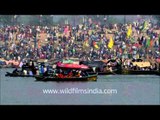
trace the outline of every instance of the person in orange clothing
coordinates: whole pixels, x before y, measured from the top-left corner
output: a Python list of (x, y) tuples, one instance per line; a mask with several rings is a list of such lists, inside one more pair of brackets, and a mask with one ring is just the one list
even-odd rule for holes
[(81, 75), (82, 71), (80, 70), (79, 70), (76, 76), (77, 77), (83, 77)]
[(64, 78), (64, 76), (61, 72), (59, 75), (58, 73), (58, 78)]
[(72, 70), (71, 70), (68, 75), (67, 77), (70, 78), (73, 76)]

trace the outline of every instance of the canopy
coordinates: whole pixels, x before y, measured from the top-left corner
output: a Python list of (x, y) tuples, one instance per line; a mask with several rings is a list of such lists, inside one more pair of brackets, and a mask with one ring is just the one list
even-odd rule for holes
[(62, 68), (66, 68), (77, 69), (89, 69), (89, 67), (85, 65), (74, 64), (62, 63), (58, 62), (60, 63), (57, 63), (57, 66)]
[(82, 64), (86, 65), (90, 67), (98, 67), (96, 68), (104, 66), (106, 64), (102, 61), (81, 61), (80, 64)]
[(151, 66), (150, 62), (133, 62), (133, 65), (136, 66), (137, 65), (139, 67), (150, 67)]
[(75, 61), (68, 59), (70, 60), (63, 60), (62, 63), (70, 63), (75, 64), (79, 64), (79, 61)]
[(64, 60), (61, 62), (66, 63), (73, 63), (75, 61), (71, 60)]

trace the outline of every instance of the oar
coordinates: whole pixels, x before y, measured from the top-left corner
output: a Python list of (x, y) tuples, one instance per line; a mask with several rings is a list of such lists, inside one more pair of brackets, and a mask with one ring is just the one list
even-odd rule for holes
[(112, 71), (111, 73), (115, 75), (118, 75)]
[(114, 75), (118, 75), (111, 69), (110, 72)]

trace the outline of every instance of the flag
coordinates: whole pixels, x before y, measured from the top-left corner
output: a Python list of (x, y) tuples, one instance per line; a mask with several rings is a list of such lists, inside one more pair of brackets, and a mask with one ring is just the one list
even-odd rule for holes
[(151, 40), (150, 43), (150, 47), (153, 47), (153, 40)]
[(67, 26), (64, 30), (64, 34), (67, 34), (68, 32), (68, 28)]
[(130, 25), (127, 32), (127, 38), (131, 37), (132, 33), (132, 25), (130, 23)]
[(113, 47), (114, 43), (113, 39), (114, 38), (110, 37), (110, 42), (109, 40), (108, 48), (112, 49), (111, 48)]
[(99, 47), (96, 42), (93, 42), (93, 44), (94, 48), (99, 49)]
[(83, 43), (83, 47), (89, 47), (88, 39), (87, 41), (86, 39)]
[(146, 47), (149, 47), (150, 45), (150, 38), (148, 38), (146, 43)]
[(135, 39), (133, 38), (130, 39), (132, 44), (133, 43), (135, 42)]
[(148, 22), (146, 20), (143, 25), (143, 27), (142, 31), (145, 31), (146, 30), (148, 26)]

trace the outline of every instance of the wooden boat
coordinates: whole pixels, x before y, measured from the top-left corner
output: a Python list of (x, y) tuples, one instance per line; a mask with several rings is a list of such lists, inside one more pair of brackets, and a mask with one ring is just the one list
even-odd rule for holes
[[(105, 72), (97, 72), (98, 75), (113, 75), (122, 74), (122, 72), (120, 71), (116, 71), (110, 72), (112, 71), (109, 71)], [(93, 74), (95, 74), (95, 72), (87, 72), (92, 75)]]
[(36, 75), (28, 75), (16, 74), (7, 72), (5, 75), (5, 76), (12, 77), (34, 77)]
[(79, 77), (65, 78), (60, 78), (49, 76), (35, 76), (36, 80), (39, 81), (97, 81), (97, 74), (93, 75), (89, 75), (85, 77)]
[(125, 74), (128, 75), (158, 75), (160, 73), (158, 71), (154, 70), (148, 71), (134, 70), (123, 70), (122, 74), (125, 75)]
[[(115, 71), (117, 72), (97, 72), (98, 75), (160, 75), (160, 72), (156, 71), (147, 71), (133, 70), (123, 70), (122, 72), (118, 71), (120, 72)], [(90, 74), (96, 74), (93, 72), (87, 72)]]

